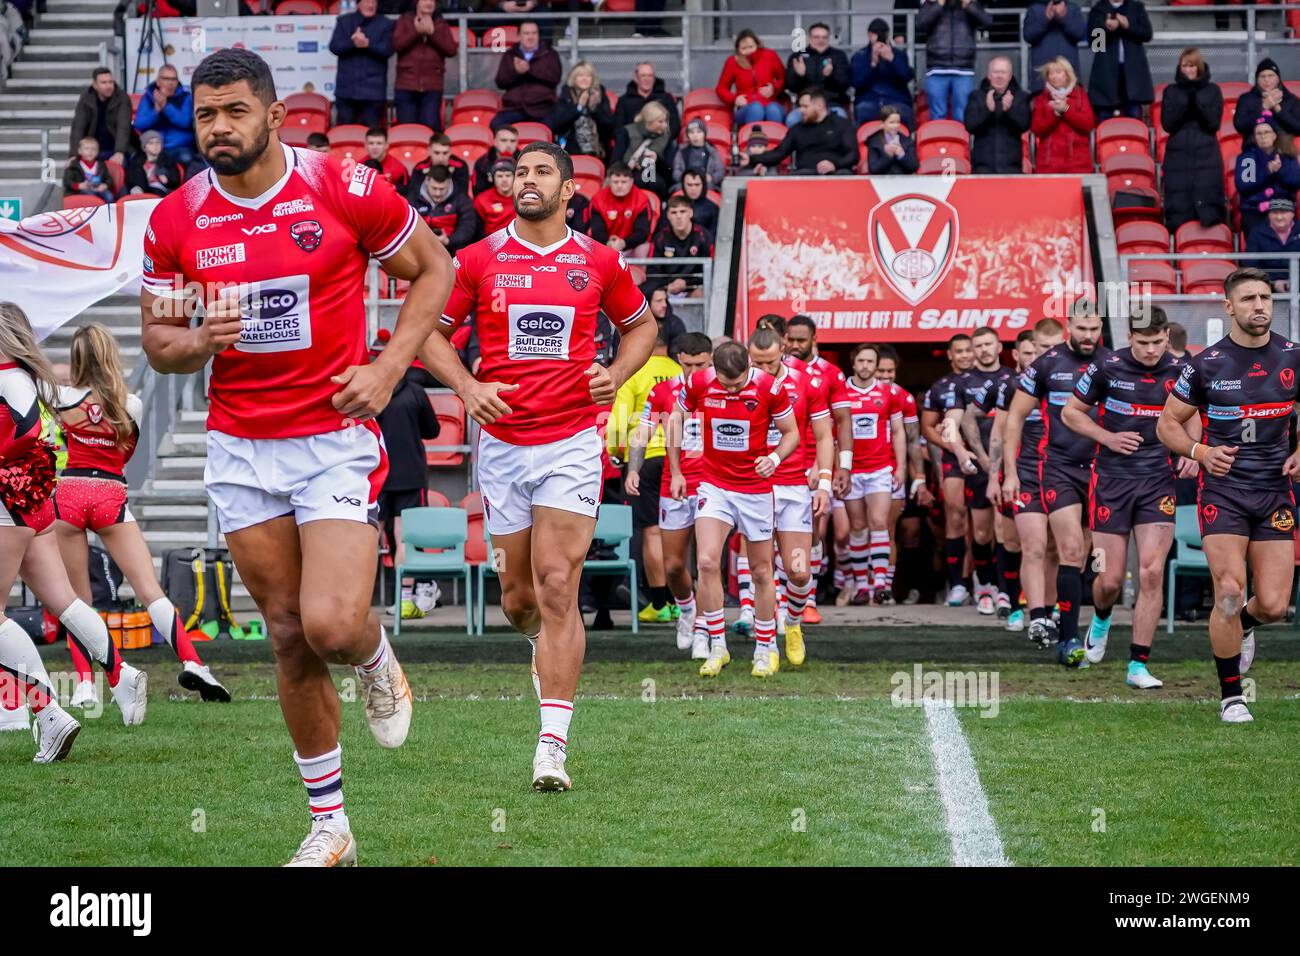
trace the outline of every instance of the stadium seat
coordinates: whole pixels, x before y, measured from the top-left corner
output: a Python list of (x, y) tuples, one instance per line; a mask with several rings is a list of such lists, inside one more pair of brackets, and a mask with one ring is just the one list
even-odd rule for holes
[(1235, 110), (1235, 105), (1240, 96), (1252, 89), (1252, 84), (1241, 81), (1224, 81), (1218, 82), (1224, 101), (1224, 115), (1231, 115)]
[(80, 194), (62, 196), (62, 209), (68, 209), (86, 207), (94, 207), (104, 205), (103, 200), (95, 196)]
[(918, 174), (925, 175), (965, 175), (971, 172), (971, 163), (966, 157), (957, 155), (933, 155), (919, 161)]
[(448, 127), (445, 132), (451, 141), (454, 149), (464, 145), (482, 145), (485, 149), (491, 147), (494, 135), (485, 125), (469, 124), (455, 124)]
[(730, 129), (734, 126), (734, 118), (732, 112), (724, 106), (704, 105), (690, 108), (683, 113), (682, 124), (681, 141), (685, 143), (685, 128), (694, 119), (701, 119), (707, 126), (713, 124)]
[(278, 130), (278, 135), (281, 142), (287, 145), (297, 147), (306, 147), (310, 136), (315, 132), (324, 132), (324, 130), (315, 130), (286, 123)]
[(1107, 177), (1109, 190), (1112, 194), (1118, 188), (1136, 187), (1156, 189), (1156, 168), (1152, 157), (1146, 152), (1113, 152), (1101, 162), (1101, 172)]
[(328, 120), (332, 107), (331, 101), (326, 97), (320, 94), (312, 92), (296, 92), (285, 96), (284, 101), (288, 113), (303, 112), (311, 112), (318, 113)]
[(963, 124), (952, 120), (931, 120), (917, 127), (916, 144), (918, 159), (922, 160), (932, 157), (956, 156), (969, 161), (970, 155), (969, 135)]
[(430, 467), (454, 467), (463, 463), (465, 456), (471, 449), (465, 443), (465, 410), (460, 398), (451, 392), (434, 391), (429, 394), (429, 399), (440, 426), (440, 433), (436, 441), (426, 443), (426, 460)]
[(1149, 157), (1151, 150), (1151, 131), (1141, 120), (1123, 117), (1114, 117), (1105, 120), (1096, 127), (1095, 136), (1095, 158), (1099, 166), (1103, 166), (1109, 157), (1118, 154), (1138, 153)]
[(465, 545), (468, 538), (468, 514), (460, 508), (424, 507), (404, 509), (401, 514), (401, 538), (406, 547), (404, 560), (395, 568), (395, 579), (399, 585), (393, 601), (394, 635), (399, 635), (401, 630), (400, 583), (404, 577), (429, 579), (439, 576), (463, 578), (465, 586), (466, 633), (472, 635), (474, 631), (473, 573), (465, 560)]
[(543, 123), (537, 122), (519, 122), (513, 124), (518, 133), (518, 147), (520, 148), (535, 142), (552, 142), (553, 136), (551, 129)]
[(283, 0), (275, 6), (274, 12), (276, 16), (295, 15), (323, 15), (326, 11), (322, 5), (314, 0)]
[(1236, 268), (1232, 261), (1218, 259), (1184, 260), (1182, 264), (1182, 294), (1204, 294), (1223, 295), (1223, 279)]
[(603, 162), (595, 157), (580, 155), (572, 156), (575, 180), (580, 191), (589, 199), (603, 186), (605, 175), (605, 167)]
[[(118, 198), (114, 203), (123, 203), (135, 201), (146, 201), (158, 198), (155, 194), (147, 193), (140, 193), (136, 194), (128, 194)], [(177, 168), (180, 168), (178, 163)]]
[(1197, 515), (1197, 504), (1176, 506), (1174, 548), (1168, 559), (1168, 574), (1166, 628), (1168, 634), (1174, 633), (1175, 603), (1178, 594), (1177, 579), (1179, 574), (1190, 574), (1206, 577), (1210, 575), (1208, 560), (1205, 555)]
[(465, 108), (489, 108), (495, 111), (500, 111), (502, 104), (501, 94), (495, 90), (473, 89), (456, 94), (452, 102), (453, 111)]
[(336, 145), (331, 145), (328, 155), (342, 164), (346, 169), (363, 160), (366, 155), (364, 145), (347, 142)]
[[(862, 124), (857, 128), (855, 136), (859, 146), (859, 162), (865, 174), (868, 150), (866, 145), (869, 138), (881, 129), (883, 124), (878, 120), (872, 120)], [(906, 126), (900, 126), (900, 131), (903, 136), (910, 135)]]
[(328, 115), (313, 111), (289, 111), (281, 128), (281, 138), (283, 139), (286, 132), (291, 130), (296, 133), (300, 133), (305, 143), (305, 138), (313, 132), (326, 133), (329, 128), (329, 120)]
[(1167, 254), (1170, 250), (1170, 236), (1164, 224), (1147, 221), (1126, 222), (1116, 229), (1116, 240), (1119, 254)]
[(479, 35), (479, 46), (499, 52), (503, 52), (518, 41), (518, 27), (511, 24), (503, 24), (486, 29)]
[(473, 125), (480, 125), (487, 129), (498, 111), (495, 107), (471, 106), (468, 107), (453, 107), (449, 120), (452, 125), (464, 124)]
[(346, 124), (332, 127), (326, 134), (331, 146), (344, 145), (352, 145), (364, 148), (365, 136), (367, 127), (359, 124)]
[[(467, 50), (476, 46), (477, 42), (477, 36), (473, 30), (467, 28), (466, 32), (465, 45)], [(450, 24), (450, 28), (453, 37), (458, 46), (460, 41), (460, 27), (456, 24)]]
[(131, 93), (129, 95), (133, 117), (138, 110), (139, 105), (143, 97), (143, 93)]
[(720, 191), (716, 190), (710, 190), (706, 193), (706, 197), (720, 208), (722, 204), (722, 195)]
[(1210, 227), (1201, 226), (1198, 222), (1193, 221), (1184, 224), (1177, 229), (1174, 239), (1174, 250), (1178, 253), (1218, 254), (1234, 252), (1232, 231), (1226, 224), (1220, 224)]
[(635, 0), (606, 0), (600, 8), (601, 13), (629, 13), (636, 12), (636, 5)]
[(468, 143), (453, 146), (453, 154), (472, 170), (476, 162), (489, 151), (489, 147), (481, 144)]
[(738, 145), (741, 150), (745, 150), (749, 139), (757, 126), (768, 137), (769, 147), (773, 147), (783, 139), (787, 131), (785, 124), (771, 121), (763, 121), (756, 123), (744, 123), (738, 131), (737, 138)]
[(124, 192), (126, 171), (122, 165), (110, 159), (105, 161), (105, 165), (111, 177), (113, 191), (116, 196)]
[(729, 164), (732, 156), (733, 149), (731, 128), (717, 124), (706, 124), (706, 141), (718, 149), (725, 164)]
[(1239, 147), (1242, 137), (1233, 124), (1233, 116), (1226, 111), (1226, 109), (1218, 131), (1217, 137), (1220, 142), (1230, 141), (1235, 142)]
[(632, 594), (630, 612), (633, 634), (638, 633), (636, 586), (637, 576), (637, 564), (630, 556), (630, 541), (633, 536), (632, 517), (632, 508), (627, 505), (600, 504), (593, 538), (605, 545), (614, 545), (615, 558), (609, 559), (586, 560), (583, 564), (583, 575), (606, 575), (627, 576), (629, 590)]
[(724, 111), (730, 110), (713, 87), (705, 87), (687, 91), (683, 97), (681, 103), (683, 112), (700, 107), (711, 107), (720, 109)]
[(1127, 273), (1129, 282), (1149, 287), (1150, 295), (1172, 295), (1176, 293), (1177, 276), (1173, 267), (1169, 262), (1153, 260), (1139, 260), (1129, 262)]
[(1285, 80), (1282, 85), (1294, 95), (1300, 96), (1300, 81), (1292, 80)]
[(387, 155), (402, 163), (408, 173), (412, 172), (416, 166), (428, 158), (428, 147), (423, 144), (393, 144), (388, 147)]
[(388, 141), (390, 146), (402, 144), (410, 145), (427, 146), (428, 140), (433, 136), (433, 130), (424, 124), (416, 123), (394, 124), (388, 131)]

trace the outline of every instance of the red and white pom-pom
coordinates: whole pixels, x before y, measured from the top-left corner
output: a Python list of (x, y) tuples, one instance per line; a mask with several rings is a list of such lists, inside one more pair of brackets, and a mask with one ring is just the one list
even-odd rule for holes
[(11, 512), (30, 513), (40, 507), (53, 493), (57, 480), (54, 448), (46, 442), (38, 442), (24, 455), (7, 463), (0, 471), (0, 498)]

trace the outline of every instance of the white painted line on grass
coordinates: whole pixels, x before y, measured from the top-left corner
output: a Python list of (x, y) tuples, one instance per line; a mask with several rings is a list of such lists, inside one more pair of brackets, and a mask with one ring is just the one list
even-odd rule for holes
[(954, 708), (947, 702), (925, 699), (924, 707), (938, 785), (952, 848), (952, 864), (958, 866), (1008, 866), (1011, 862), (1006, 857), (994, 822), (990, 814), (986, 795), (966, 739)]

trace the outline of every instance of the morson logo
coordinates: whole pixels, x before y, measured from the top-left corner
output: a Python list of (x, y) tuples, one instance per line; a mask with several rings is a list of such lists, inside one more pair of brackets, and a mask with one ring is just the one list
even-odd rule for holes
[(521, 316), (518, 320), (518, 332), (528, 335), (543, 336), (549, 337), (559, 335), (565, 328), (565, 322), (556, 315), (546, 312), (533, 312)]
[(873, 253), (885, 279), (900, 296), (914, 306), (926, 299), (947, 275), (952, 265), (958, 236), (958, 214), (956, 209), (943, 200), (918, 194), (906, 194), (878, 204), (868, 214), (868, 232)]
[(298, 295), (291, 290), (279, 289), (268, 289), (249, 295), (243, 302), (244, 311), (259, 319), (272, 319), (285, 315), (294, 309), (298, 302)]

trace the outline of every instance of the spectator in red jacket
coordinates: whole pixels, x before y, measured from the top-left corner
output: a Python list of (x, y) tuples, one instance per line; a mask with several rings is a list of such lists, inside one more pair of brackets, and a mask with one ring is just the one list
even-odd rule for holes
[(1043, 90), (1035, 95), (1032, 108), (1031, 129), (1037, 141), (1035, 173), (1091, 173), (1094, 169), (1089, 135), (1095, 124), (1095, 117), (1086, 93), (1078, 83), (1074, 68), (1065, 57), (1056, 57), (1038, 69), (1045, 82)]
[(428, 151), (427, 158), (416, 165), (411, 178), (410, 190), (418, 189), (421, 185), (420, 181), (431, 168), (437, 166), (446, 167), (456, 190), (470, 197), (469, 168), (463, 160), (453, 155), (451, 139), (444, 133), (435, 133), (428, 141)]
[(650, 236), (653, 215), (650, 199), (645, 191), (635, 187), (632, 170), (623, 163), (615, 163), (609, 167), (606, 186), (596, 193), (591, 200), (589, 212), (589, 236), (619, 251), (630, 250), (646, 242)]
[(479, 194), (473, 201), (474, 210), (483, 223), (485, 235), (490, 235), (508, 225), (515, 217), (513, 198), (514, 160), (510, 159), (501, 159), (492, 168), (493, 188)]
[(404, 164), (388, 155), (388, 143), (386, 131), (379, 127), (373, 127), (367, 130), (365, 137), (365, 146), (367, 157), (362, 163), (375, 169), (400, 193), (405, 191), (409, 183), (409, 175)]
[(737, 124), (765, 121), (784, 122), (787, 114), (778, 100), (783, 90), (785, 78), (784, 66), (779, 55), (765, 46), (752, 30), (746, 28), (737, 35), (733, 55), (727, 58), (716, 88), (719, 97), (734, 110)]
[(563, 71), (561, 60), (550, 44), (541, 41), (538, 23), (526, 20), (519, 28), (519, 41), (503, 53), (497, 69), (496, 85), (504, 91), (503, 108), (493, 119), (491, 125), (494, 130), (501, 126), (523, 121), (544, 122), (554, 109), (557, 102), (557, 88), (562, 79)]
[(438, 0), (417, 0), (415, 9), (401, 14), (394, 28), (393, 43), (397, 58), (394, 98), (398, 123), (421, 123), (436, 131), (442, 129), (443, 96), (446, 58), (457, 56), (458, 44), (450, 26), (437, 12)]
[(456, 188), (447, 165), (430, 166), (421, 177), (420, 185), (408, 192), (408, 199), (436, 237), (452, 256), (476, 239), (481, 224), (472, 202), (465, 192)]
[(492, 171), (499, 159), (506, 158), (513, 159), (518, 143), (518, 131), (512, 126), (503, 126), (495, 128), (493, 143), (486, 153), (475, 161), (473, 169), (473, 187), (472, 191), (475, 196), (492, 188)]

